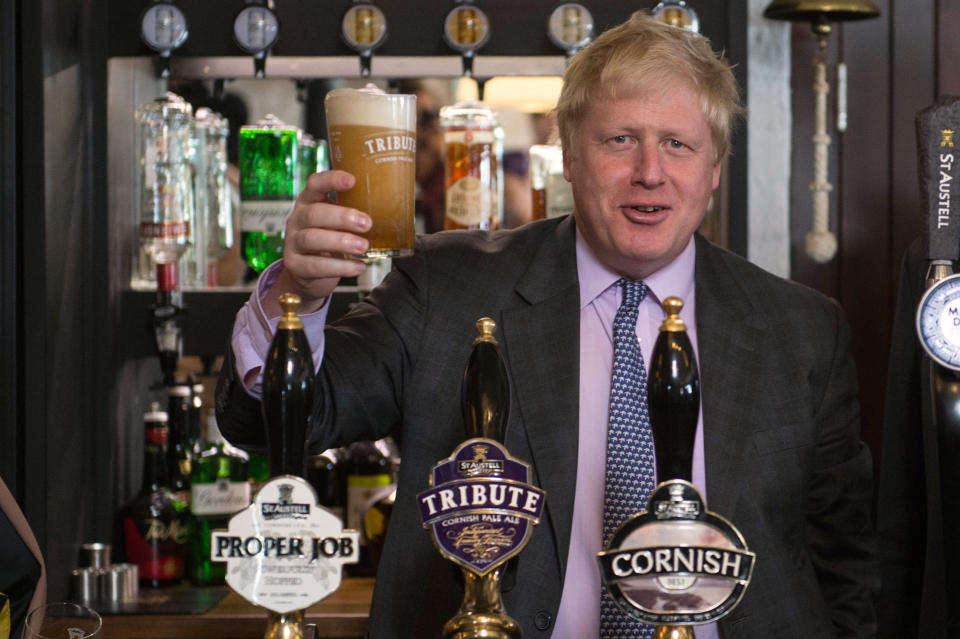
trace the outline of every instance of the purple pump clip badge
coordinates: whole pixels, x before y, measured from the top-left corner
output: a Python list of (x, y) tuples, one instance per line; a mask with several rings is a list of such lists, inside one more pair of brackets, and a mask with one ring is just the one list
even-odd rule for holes
[(534, 525), (539, 523), (545, 496), (544, 491), (530, 484), (530, 465), (509, 456), (506, 449), (496, 441), (480, 438), (464, 441), (448, 459), (439, 462), (432, 471), (430, 488), (417, 496), (424, 527), (432, 530), (434, 542), (444, 557), (481, 576), (504, 563), (522, 550), (528, 541)]

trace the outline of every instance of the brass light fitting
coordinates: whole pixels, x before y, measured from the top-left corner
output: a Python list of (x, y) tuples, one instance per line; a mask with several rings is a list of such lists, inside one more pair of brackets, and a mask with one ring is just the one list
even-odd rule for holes
[[(827, 95), (829, 91), (829, 84), (827, 80), (826, 41), (832, 30), (832, 22), (867, 19), (879, 16), (880, 12), (872, 0), (773, 0), (764, 12), (764, 17), (771, 19), (810, 22), (818, 41), (818, 50), (814, 57), (815, 131), (812, 140), (814, 144), (814, 180), (809, 187), (812, 193), (812, 227), (805, 237), (805, 250), (808, 256), (816, 262), (825, 263), (834, 258), (838, 245), (836, 237), (829, 227), (829, 194), (832, 189), (828, 169), (828, 150), (831, 140), (827, 128)], [(837, 71), (842, 81), (840, 101), (842, 116), (840, 130), (845, 130), (846, 124), (845, 91), (846, 66), (840, 65)]]
[(774, 0), (764, 11), (764, 17), (771, 19), (811, 23), (812, 29), (817, 36), (821, 48), (825, 47), (827, 37), (832, 31), (832, 22), (859, 20), (880, 16), (880, 11), (872, 0)]

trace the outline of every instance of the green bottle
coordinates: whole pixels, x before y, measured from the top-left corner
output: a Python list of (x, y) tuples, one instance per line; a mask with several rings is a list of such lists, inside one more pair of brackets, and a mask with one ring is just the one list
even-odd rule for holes
[(294, 126), (285, 124), (274, 116), (269, 115), (258, 123), (241, 127), (239, 136), (240, 214), (241, 244), (243, 258), (252, 269), (259, 273), (282, 256), (285, 222), (302, 187), (302, 175), (300, 157), (300, 131)]
[(267, 455), (263, 453), (251, 453), (249, 454), (250, 462), (249, 482), (251, 487), (251, 495), (255, 496), (259, 490), (270, 478), (269, 460)]
[(190, 506), (193, 519), (193, 536), (191, 542), (191, 555), (190, 578), (195, 585), (211, 585), (224, 583), (226, 563), (210, 561), (211, 531), (227, 528), (231, 517), (250, 504), (250, 485), (248, 481), (248, 457), (246, 453), (230, 446), (221, 435), (214, 415), (211, 410), (206, 417), (208, 447), (201, 452), (192, 465), (191, 472), (191, 493)]
[(300, 139), (299, 155), (300, 159), (300, 186), (301, 190), (305, 187), (310, 175), (318, 171), (318, 146), (316, 141), (310, 134), (303, 132)]
[(168, 400), (167, 410), (168, 418), (167, 458), (168, 486), (177, 500), (183, 504), (185, 511), (190, 501), (190, 480), (193, 455), (189, 438), (189, 412), (192, 401), (190, 384), (175, 383), (167, 386)]

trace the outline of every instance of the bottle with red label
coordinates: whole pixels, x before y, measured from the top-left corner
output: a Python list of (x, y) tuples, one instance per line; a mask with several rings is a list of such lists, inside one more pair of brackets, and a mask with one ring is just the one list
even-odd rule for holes
[(151, 587), (173, 586), (184, 578), (186, 558), (189, 552), (189, 515), (182, 503), (175, 499), (168, 485), (166, 450), (168, 431), (168, 416), (155, 402), (144, 416), (145, 435), (144, 444), (143, 478), (140, 493), (121, 511), (127, 560), (138, 565), (140, 585)]
[(192, 228), (195, 217), (195, 206), (191, 161), (193, 146), (194, 119), (191, 105), (178, 95), (169, 92), (165, 96), (141, 105), (135, 113), (139, 143), (139, 253), (134, 270), (134, 285), (152, 287), (157, 272), (156, 267), (161, 264), (172, 264), (178, 266), (193, 238)]

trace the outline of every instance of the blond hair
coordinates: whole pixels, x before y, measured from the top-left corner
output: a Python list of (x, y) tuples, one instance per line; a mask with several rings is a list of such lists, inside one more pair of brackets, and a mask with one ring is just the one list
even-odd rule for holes
[(696, 33), (657, 21), (644, 11), (637, 11), (625, 22), (605, 32), (574, 56), (569, 63), (556, 109), (558, 130), (563, 148), (569, 150), (591, 99), (610, 99), (641, 94), (667, 87), (679, 79), (691, 82), (700, 96), (701, 108), (710, 128), (715, 157), (719, 162), (730, 153), (730, 141), (735, 120), (742, 112), (738, 87), (730, 66), (712, 50), (708, 39)]

